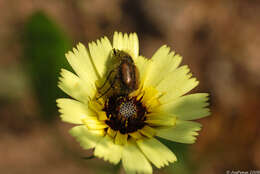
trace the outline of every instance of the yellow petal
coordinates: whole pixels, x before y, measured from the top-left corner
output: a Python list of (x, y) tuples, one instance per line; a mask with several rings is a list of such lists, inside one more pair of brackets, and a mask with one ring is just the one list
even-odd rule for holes
[(165, 45), (164, 45), (156, 51), (156, 52), (149, 61), (150, 61), (149, 65), (150, 66), (146, 68), (147, 70), (146, 77), (144, 82), (144, 86), (145, 88), (151, 86), (156, 87), (162, 80), (172, 74), (169, 73), (171, 72), (177, 68), (181, 62), (181, 58), (182, 59), (179, 55), (175, 55), (175, 53), (174, 52), (170, 52), (170, 48)]
[(111, 53), (112, 47), (110, 42), (107, 37), (105, 37), (98, 40), (95, 42), (93, 42), (89, 43), (89, 49), (93, 62), (95, 65), (97, 71), (100, 77), (102, 77), (106, 72), (106, 65), (107, 61), (109, 58)]
[(144, 80), (147, 70), (147, 68), (149, 65), (149, 60), (146, 58), (142, 56), (138, 56), (137, 58), (133, 58), (134, 61), (139, 73), (139, 76), (140, 82)]
[(165, 112), (170, 113), (175, 115), (179, 118), (183, 120), (193, 120), (197, 119), (202, 118), (209, 115), (210, 113), (209, 109), (207, 108), (206, 107), (210, 104), (206, 101), (208, 101), (208, 94), (204, 93), (195, 93), (197, 94), (192, 94), (180, 97), (175, 100), (174, 100), (159, 107), (160, 111), (158, 112)]
[(98, 114), (98, 119), (101, 121), (107, 120), (107, 117), (106, 112), (102, 111), (99, 111)]
[(155, 113), (151, 114), (148, 114), (147, 116), (147, 120), (146, 118), (145, 123), (147, 123), (152, 126), (174, 126), (176, 123), (176, 116), (172, 115), (173, 114), (163, 113)]
[(114, 138), (115, 137), (117, 132), (112, 129), (109, 127), (107, 131), (107, 133), (110, 137)]
[(185, 94), (194, 88), (198, 85), (198, 81), (194, 78), (190, 78), (191, 76), (190, 72), (189, 74), (189, 69), (187, 66), (183, 66), (179, 68), (170, 73), (168, 76), (159, 83), (156, 89), (164, 94), (160, 99), (161, 102), (164, 103), (170, 102), (170, 101), (175, 99)]
[(98, 118), (96, 117), (84, 117), (86, 118), (82, 119), (82, 121), (86, 126), (87, 128), (91, 130), (92, 129), (96, 130), (101, 129), (107, 128), (109, 126), (103, 121), (98, 120)]
[(138, 37), (136, 33), (130, 33), (129, 38), (129, 50), (132, 50), (133, 54), (134, 52), (134, 57), (138, 57), (139, 51), (139, 42)]
[(102, 158), (106, 161), (108, 161), (114, 164), (120, 163), (118, 162), (120, 161), (122, 154), (122, 146), (120, 145), (115, 144), (113, 141), (113, 139), (108, 136), (106, 136), (100, 141), (99, 141), (95, 148), (94, 153), (94, 155), (100, 158)]
[(73, 52), (70, 51), (66, 54), (65, 55), (68, 61), (79, 77), (83, 79), (86, 83), (90, 83), (90, 85), (94, 86), (95, 84), (95, 82), (98, 78), (98, 73), (91, 57), (88, 51), (83, 44), (79, 43), (77, 46), (77, 50), (76, 48), (73, 48)]
[(81, 147), (87, 150), (87, 149), (94, 148), (99, 140), (104, 136), (104, 132), (103, 130), (97, 131), (88, 130), (85, 126), (74, 126), (69, 132), (72, 136), (76, 138), (76, 140), (80, 143)]
[(60, 80), (58, 86), (66, 93), (72, 97), (84, 103), (88, 103), (89, 99), (90, 97), (91, 99), (94, 95), (94, 92), (95, 88), (88, 83), (86, 83), (79, 78), (79, 77), (72, 73), (64, 69), (62, 69), (61, 72), (61, 77), (58, 79)]
[(171, 162), (173, 162), (177, 161), (177, 159), (173, 152), (172, 152), (164, 145), (154, 138), (147, 139), (146, 137), (146, 139), (138, 140), (137, 143), (138, 146), (145, 155), (149, 161), (150, 161), (158, 168), (160, 168), (166, 166)]
[(104, 104), (102, 102), (100, 103), (95, 100), (91, 100), (88, 104), (90, 109), (97, 113), (100, 113), (98, 112), (102, 111), (103, 107), (104, 109)]
[(198, 122), (189, 121), (177, 120), (176, 125), (170, 128), (167, 128), (157, 129), (156, 136), (172, 141), (183, 143), (191, 144), (195, 142), (196, 138), (197, 137), (194, 137), (198, 135), (197, 130), (198, 132), (201, 128), (201, 124), (197, 123)]
[(136, 34), (137, 33), (130, 33), (129, 35), (126, 33), (122, 34), (121, 32), (115, 32), (113, 38), (113, 48), (114, 48), (128, 52), (133, 58), (134, 58), (138, 57), (139, 51), (139, 43), (138, 38)]
[(152, 87), (147, 87), (149, 88), (145, 88), (143, 95), (142, 102), (145, 106), (148, 112), (152, 112), (153, 110), (159, 106), (160, 106), (160, 102), (158, 98), (162, 94), (157, 91), (159, 90), (156, 90), (156, 89)]
[(126, 144), (127, 142), (128, 134), (121, 134), (118, 130), (115, 138), (115, 144), (122, 145)]
[(140, 139), (144, 137), (140, 134), (140, 133), (136, 131), (137, 132), (129, 133), (129, 135), (135, 139)]
[(122, 158), (122, 162), (123, 166), (127, 173), (129, 172), (134, 173), (147, 173), (151, 174), (152, 172), (152, 168), (150, 164), (145, 157), (138, 148), (136, 144), (132, 142), (128, 142), (124, 147), (123, 149)]
[(156, 132), (156, 130), (149, 126), (144, 126), (141, 130), (140, 128), (140, 133), (141, 133), (146, 136), (150, 138), (154, 136)]
[(60, 108), (59, 111), (61, 113), (61, 117), (63, 121), (76, 124), (83, 124), (82, 119), (83, 119), (90, 116), (95, 116), (95, 112), (94, 114), (91, 110), (89, 110), (87, 105), (79, 102), (75, 100), (71, 99), (61, 98), (62, 99), (57, 99), (57, 106)]

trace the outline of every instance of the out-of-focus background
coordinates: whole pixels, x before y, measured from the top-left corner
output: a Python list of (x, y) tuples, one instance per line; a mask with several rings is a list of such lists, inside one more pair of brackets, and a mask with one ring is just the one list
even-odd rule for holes
[(260, 2), (256, 0), (213, 0), (209, 1), (203, 0), (192, 1), (186, 0), (167, 0), (163, 1), (153, 0), (128, 0), (122, 1), (89, 0), (0, 0), (0, 111), (0, 174), (72, 174), (84, 174), (123, 173), (122, 168), (111, 165), (100, 159), (82, 160), (81, 157), (92, 154), (81, 149), (78, 143), (67, 133), (71, 125), (61, 122), (58, 116), (55, 99), (66, 95), (57, 88), (57, 78), (61, 67), (70, 69), (63, 54), (71, 49), (77, 42), (87, 43), (107, 34), (111, 40), (114, 31), (131, 32), (137, 32), (140, 40), (140, 53), (149, 58), (163, 43), (168, 45), (184, 57), (183, 64), (188, 64), (200, 83), (199, 87), (192, 92), (210, 92), (212, 115), (201, 120), (203, 127), (197, 142), (192, 145), (165, 142), (177, 155), (179, 161), (161, 170), (155, 170), (155, 173), (198, 174), (223, 174), (227, 171), (241, 171), (260, 170), (260, 46), (259, 30), (260, 26)]

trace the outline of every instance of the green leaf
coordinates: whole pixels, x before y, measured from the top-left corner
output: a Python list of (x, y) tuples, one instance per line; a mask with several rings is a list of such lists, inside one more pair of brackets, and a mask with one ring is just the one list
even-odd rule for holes
[(51, 120), (58, 117), (54, 114), (56, 111), (55, 99), (60, 97), (65, 95), (57, 88), (57, 84), (60, 68), (69, 68), (68, 64), (64, 55), (71, 47), (71, 43), (67, 36), (63, 32), (57, 24), (53, 21), (46, 15), (42, 12), (36, 12), (29, 18), (25, 25), (24, 32), (24, 57), (26, 66), (30, 77), (31, 77), (32, 83), (34, 89), (39, 102), (42, 117), (46, 120)]

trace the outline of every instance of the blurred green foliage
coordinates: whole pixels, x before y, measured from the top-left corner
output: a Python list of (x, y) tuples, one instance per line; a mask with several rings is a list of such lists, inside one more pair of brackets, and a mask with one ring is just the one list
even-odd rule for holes
[(57, 110), (55, 100), (60, 97), (65, 95), (58, 89), (57, 84), (59, 73), (61, 68), (71, 69), (68, 64), (64, 55), (72, 46), (70, 39), (66, 35), (59, 27), (55, 22), (50, 19), (47, 15), (42, 12), (36, 12), (30, 17), (25, 25), (24, 32), (24, 55), (25, 61), (29, 75), (32, 81), (32, 84), (39, 102), (41, 111), (41, 115), (43, 119), (49, 121), (55, 119)]

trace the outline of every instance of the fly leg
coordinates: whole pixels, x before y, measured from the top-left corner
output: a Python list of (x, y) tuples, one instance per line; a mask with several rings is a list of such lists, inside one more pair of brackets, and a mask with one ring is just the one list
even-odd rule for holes
[(113, 71), (110, 71), (105, 81), (101, 87), (97, 87), (98, 90), (101, 90), (106, 84), (109, 80), (109, 79), (112, 74), (112, 72), (116, 71), (115, 70), (111, 70)]
[(107, 93), (109, 92), (112, 87), (114, 90), (114, 85), (116, 81), (117, 79), (118, 81), (118, 77), (114, 78), (114, 79), (111, 84), (109, 88), (97, 98), (97, 100), (102, 97)]

